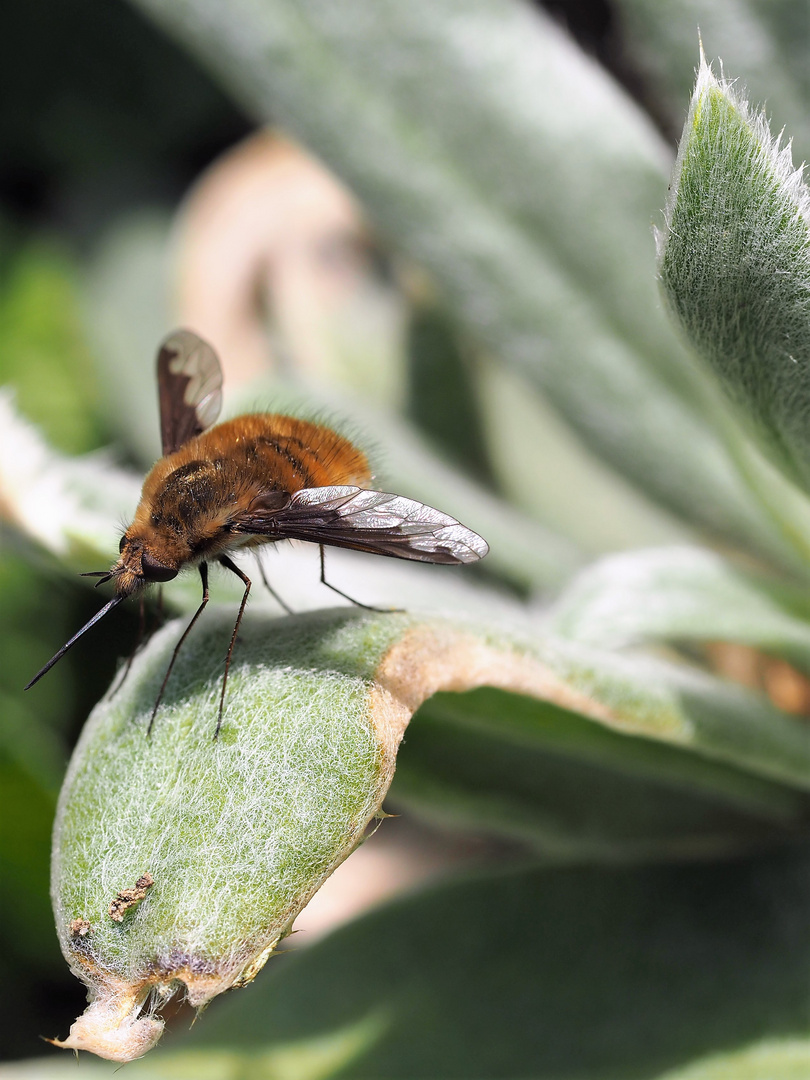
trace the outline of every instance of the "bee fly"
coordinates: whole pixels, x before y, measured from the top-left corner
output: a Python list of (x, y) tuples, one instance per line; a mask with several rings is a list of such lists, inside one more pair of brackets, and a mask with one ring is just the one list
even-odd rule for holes
[(227, 553), (291, 538), (319, 544), (322, 583), (352, 602), (366, 608), (325, 580), (324, 545), (328, 545), (405, 559), (442, 564), (472, 563), (487, 555), (488, 546), (482, 538), (446, 514), (415, 501), (368, 488), (372, 478), (366, 456), (349, 441), (324, 425), (276, 414), (245, 415), (212, 427), (221, 407), (222, 374), (216, 354), (208, 344), (190, 331), (178, 330), (165, 339), (158, 352), (157, 371), (163, 456), (146, 476), (134, 520), (120, 540), (119, 557), (110, 570), (85, 574), (99, 578), (97, 585), (113, 580), (116, 593), (45, 665), (24, 688), (29, 689), (91, 628), (119, 603), (153, 583), (168, 582), (186, 567), (197, 566), (202, 584), (202, 601), (175, 647), (146, 731), (149, 735), (178, 652), (209, 600), (208, 565), (214, 560), (237, 576), (245, 587), (225, 661), (215, 739), (221, 728), (226, 685), (233, 649), (252, 583)]

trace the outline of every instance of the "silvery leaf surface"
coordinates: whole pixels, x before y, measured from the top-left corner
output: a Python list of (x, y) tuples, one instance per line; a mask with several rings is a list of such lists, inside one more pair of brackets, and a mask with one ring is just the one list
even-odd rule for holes
[(796, 602), (802, 599), (770, 579), (740, 568), (713, 551), (684, 546), (623, 553), (601, 559), (578, 574), (544, 617), (551, 632), (583, 642), (616, 648), (651, 641), (690, 642), (723, 641), (748, 645), (788, 657), (806, 669), (810, 668), (810, 626)]

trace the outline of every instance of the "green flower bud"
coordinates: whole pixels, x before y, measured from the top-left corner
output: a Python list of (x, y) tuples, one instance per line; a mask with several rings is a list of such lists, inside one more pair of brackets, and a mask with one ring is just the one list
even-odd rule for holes
[[(52, 893), (61, 947), (74, 972), (89, 985), (93, 1002), (63, 1045), (90, 1050), (118, 1061), (140, 1056), (159, 1039), (163, 1026), (155, 1011), (181, 988), (196, 1007), (225, 990), (251, 981), (319, 885), (354, 848), (379, 807), (393, 769), (393, 749), (378, 732), (369, 708), (369, 674), (402, 626), (401, 617), (365, 621), (341, 611), (277, 621), (247, 619), (231, 667), (222, 732), (215, 742), (219, 687), (231, 613), (201, 623), (181, 651), (149, 739), (146, 734), (150, 713), (177, 637), (176, 623), (160, 632), (136, 661), (124, 685), (96, 708), (76, 749), (62, 792), (55, 828)], [(354, 663), (358, 635), (365, 635), (369, 669)], [(348, 657), (355, 671), (342, 670)]]
[(176, 622), (154, 637), (118, 691), (108, 694), (92, 714), (75, 752), (60, 798), (54, 837), (52, 894), (60, 943), (73, 972), (90, 987), (91, 1004), (61, 1044), (125, 1062), (143, 1054), (157, 1042), (164, 1027), (157, 1010), (180, 990), (195, 1007), (254, 978), (312, 895), (358, 843), (378, 811), (393, 774), (396, 750), (412, 711), (433, 691), (513, 680), (525, 662), (515, 655), (500, 674), (504, 654), (442, 622), (424, 623), (399, 614), (367, 614), (335, 610), (282, 619), (255, 617), (245, 619), (229, 676), (223, 727), (214, 740), (223, 660), (233, 613), (205, 618), (181, 651), (149, 738), (149, 717), (179, 631)]

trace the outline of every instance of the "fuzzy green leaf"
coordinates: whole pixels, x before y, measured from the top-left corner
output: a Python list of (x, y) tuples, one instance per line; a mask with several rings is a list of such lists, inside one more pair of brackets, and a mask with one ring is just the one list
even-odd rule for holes
[(83, 571), (85, 561), (106, 558), (115, 550), (122, 516), (131, 514), (137, 502), (139, 483), (137, 477), (118, 468), (98, 454), (77, 458), (67, 458), (51, 448), (36, 429), (17, 414), (12, 394), (4, 387), (0, 391), (0, 519), (55, 556)]
[(703, 59), (681, 143), (659, 246), (660, 277), (669, 302), (687, 337), (747, 419), (764, 449), (793, 481), (810, 488), (810, 438), (807, 421), (810, 401), (810, 194), (792, 165), (790, 149), (771, 136), (764, 115), (754, 113), (728, 82), (716, 79)]
[(656, 1080), (804, 1080), (810, 1072), (810, 1039), (777, 1038), (757, 1042), (742, 1050), (729, 1053), (711, 1054), (705, 1059), (689, 1066), (670, 1071)]
[[(269, 978), (258, 999), (239, 1012), (237, 1001), (223, 1002), (204, 1039), (212, 1047), (235, 1038), (266, 1046), (268, 1031), (278, 1030), (285, 1039), (338, 1030), (374, 1015), (388, 1021), (376, 1040), (342, 1075), (512, 1077), (654, 1078), (695, 1058), (772, 1036), (808, 1046), (808, 964), (810, 937), (806, 917), (809, 883), (807, 858), (780, 857), (706, 866), (605, 870), (543, 870), (509, 874), (448, 886), (394, 905), (346, 929)], [(312, 987), (329, 987), (322, 998), (329, 1018), (319, 1022)], [(492, 943), (492, 924), (506, 930)]]
[[(627, 737), (553, 704), (485, 687), (465, 694), (438, 694), (423, 705), (412, 722), (397, 761), (397, 771), (391, 791), (392, 806), (402, 806), (442, 827), (450, 822), (515, 838), (557, 858), (642, 859), (673, 855), (681, 857), (734, 851), (771, 838), (799, 823), (810, 808), (808, 797), (746, 770), (642, 737)], [(697, 711), (697, 705), (685, 703), (685, 712)]]

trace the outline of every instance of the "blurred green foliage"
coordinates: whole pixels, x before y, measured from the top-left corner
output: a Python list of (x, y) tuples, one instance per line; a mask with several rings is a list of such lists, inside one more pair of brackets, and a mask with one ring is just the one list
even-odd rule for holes
[(92, 360), (81, 323), (76, 283), (77, 267), (65, 249), (55, 241), (37, 237), (13, 243), (6, 228), (4, 242), (0, 241), (0, 384), (14, 386), (18, 408), (40, 427), (56, 448), (75, 454), (98, 447), (106, 441), (98, 416), (98, 398)]

